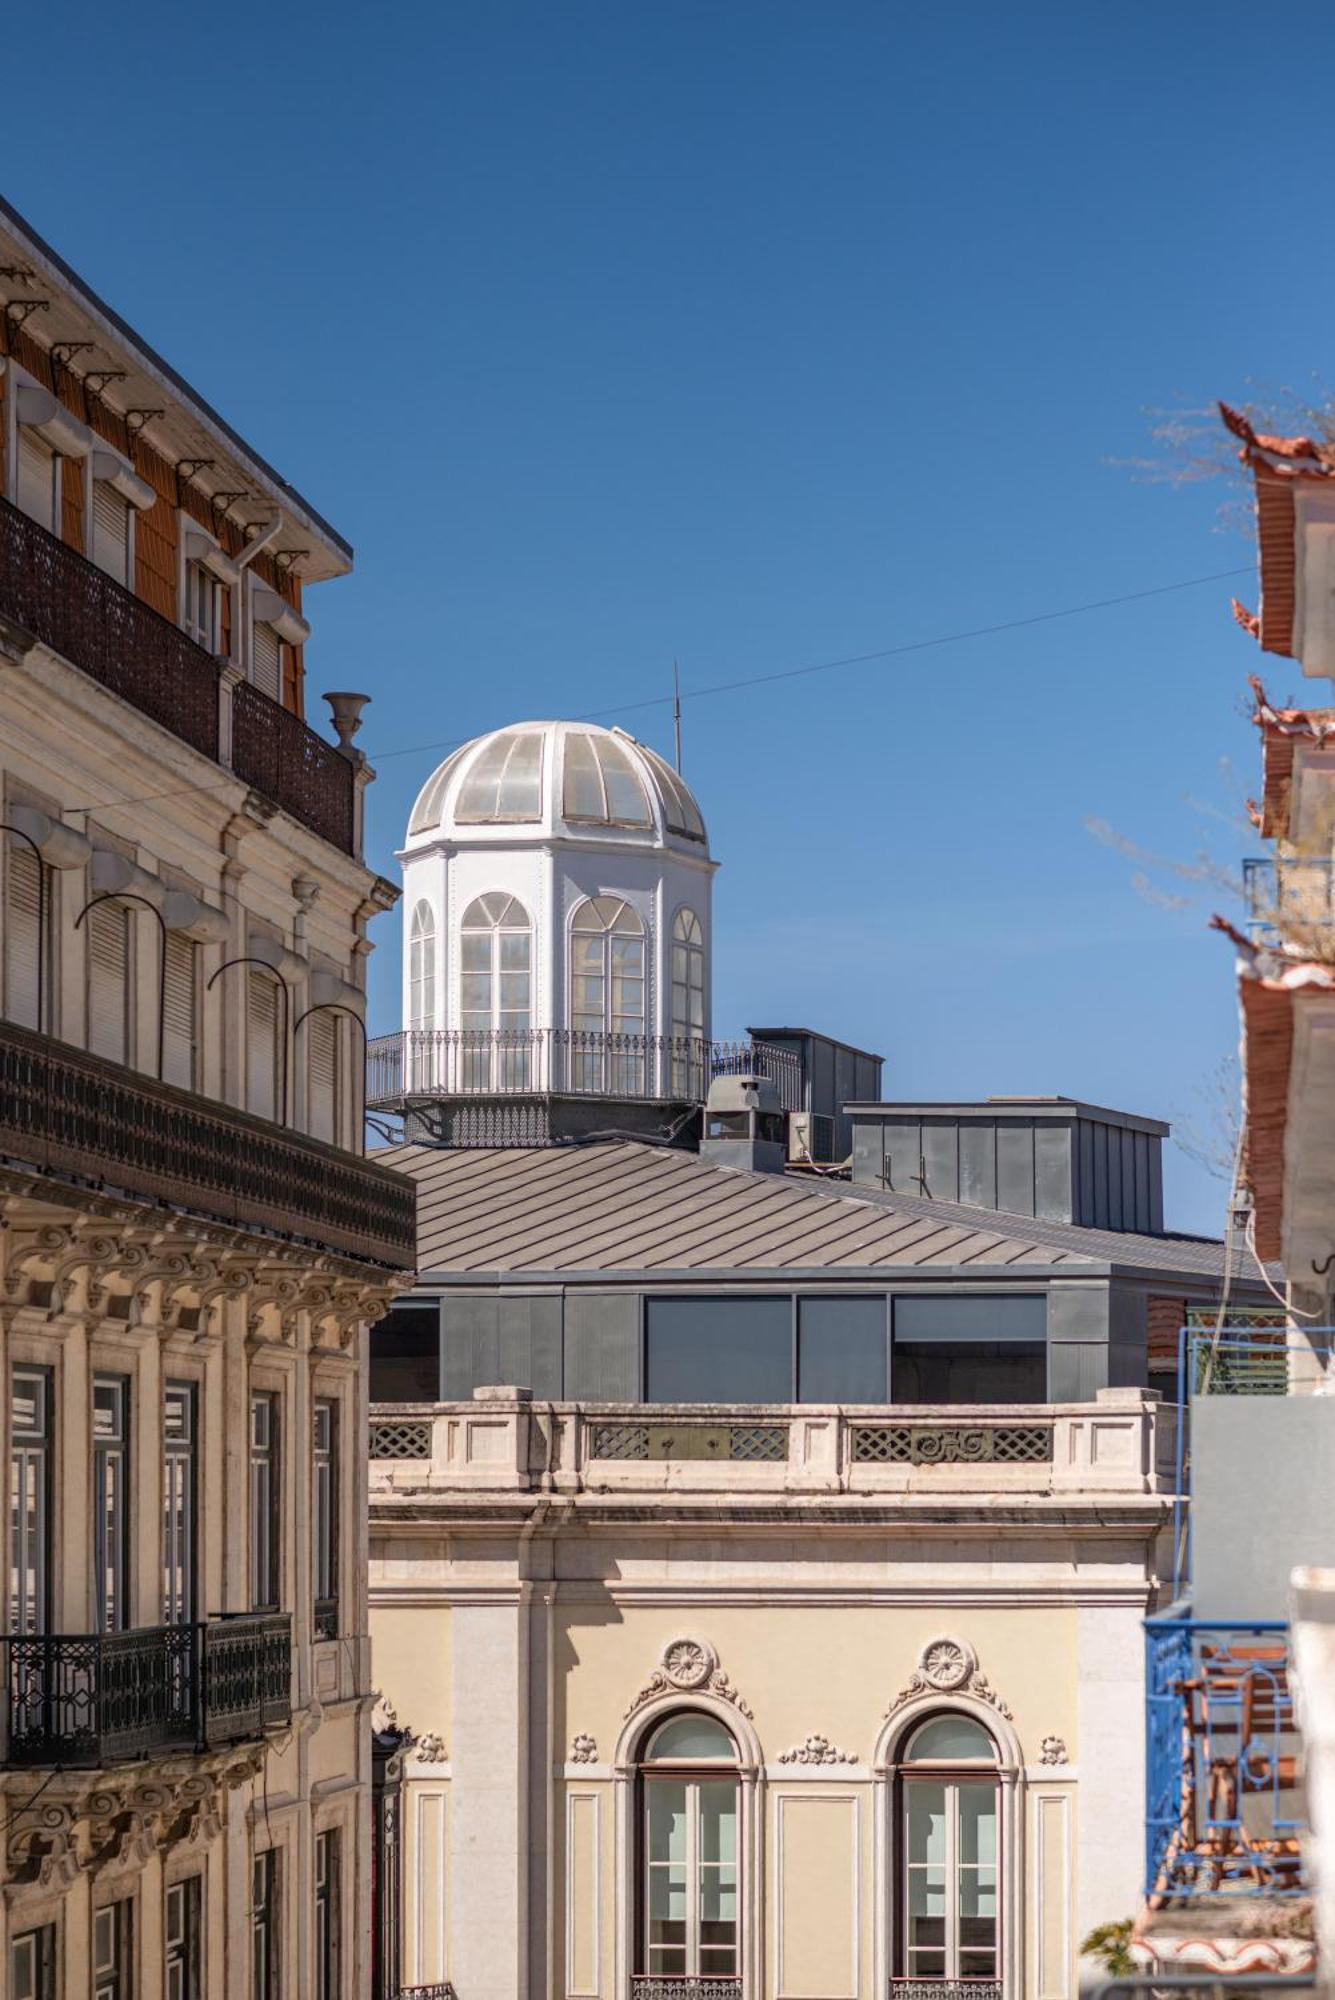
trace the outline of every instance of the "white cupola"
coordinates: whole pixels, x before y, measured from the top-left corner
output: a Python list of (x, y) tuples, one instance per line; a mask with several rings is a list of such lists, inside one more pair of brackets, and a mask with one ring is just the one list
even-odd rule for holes
[(412, 1031), (441, 1031), (479, 1051), (517, 1049), (525, 1037), (608, 1038), (607, 1048), (624, 1051), (645, 1043), (702, 1041), (710, 1035), (711, 860), (703, 818), (691, 792), (667, 762), (623, 731), (584, 723), (548, 721), (517, 724), (476, 739), (450, 755), (429, 778), (415, 802), (401, 859), (404, 879), (404, 1024)]

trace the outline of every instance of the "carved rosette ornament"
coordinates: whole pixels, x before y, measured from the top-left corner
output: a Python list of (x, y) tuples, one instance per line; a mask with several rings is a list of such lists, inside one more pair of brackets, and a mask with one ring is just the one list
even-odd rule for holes
[(837, 1749), (831, 1745), (828, 1738), (819, 1734), (810, 1734), (803, 1743), (780, 1754), (778, 1762), (782, 1764), (805, 1765), (850, 1765), (856, 1762), (854, 1755)]
[(1067, 1747), (1063, 1739), (1053, 1734), (1043, 1738), (1041, 1746), (1040, 1763), (1046, 1766), (1063, 1766), (1069, 1761)]
[(579, 1764), (593, 1764), (597, 1757), (597, 1741), (589, 1734), (581, 1733), (574, 1737), (571, 1748), (570, 1761)]
[(987, 1704), (1007, 1720), (1013, 1720), (1012, 1712), (979, 1668), (977, 1654), (967, 1641), (948, 1635), (931, 1640), (922, 1648), (917, 1665), (907, 1682), (890, 1703), (886, 1713), (892, 1715), (908, 1702), (932, 1694), (965, 1694)]
[(752, 1720), (752, 1713), (719, 1664), (716, 1651), (707, 1640), (687, 1636), (672, 1640), (664, 1647), (659, 1666), (625, 1711), (627, 1720), (650, 1700), (668, 1693), (707, 1693), (732, 1705), (745, 1719)]

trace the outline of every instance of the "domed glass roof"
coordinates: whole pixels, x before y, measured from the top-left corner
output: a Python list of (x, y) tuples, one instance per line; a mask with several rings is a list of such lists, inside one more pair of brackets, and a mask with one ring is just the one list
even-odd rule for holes
[(461, 833), (488, 826), (532, 826), (545, 832), (614, 827), (657, 843), (665, 834), (705, 845), (708, 837), (697, 803), (677, 772), (662, 758), (624, 732), (587, 724), (547, 722), (516, 725), (477, 739), (453, 752), (433, 773), (418, 796), (408, 827), (409, 838), (441, 831)]

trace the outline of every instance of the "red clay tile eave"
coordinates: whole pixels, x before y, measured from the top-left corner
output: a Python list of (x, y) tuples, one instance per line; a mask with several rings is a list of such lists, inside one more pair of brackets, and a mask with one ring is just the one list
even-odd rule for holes
[(1265, 838), (1282, 839), (1290, 837), (1291, 793), (1296, 746), (1303, 741), (1324, 748), (1335, 736), (1335, 709), (1274, 708), (1258, 676), (1252, 675), (1248, 680), (1256, 702), (1252, 719), (1262, 734), (1263, 778), (1262, 802), (1259, 811), (1250, 800), (1253, 822)]
[(1265, 651), (1292, 657), (1296, 593), (1295, 513), (1292, 482), (1257, 470), (1255, 479), (1257, 539), (1261, 589), (1259, 642)]
[(1285, 1136), (1293, 1034), (1293, 993), (1244, 975), (1240, 980), (1243, 1031), (1246, 1110), (1245, 1174), (1254, 1202), (1256, 1250), (1263, 1262), (1279, 1261), (1282, 1249)]

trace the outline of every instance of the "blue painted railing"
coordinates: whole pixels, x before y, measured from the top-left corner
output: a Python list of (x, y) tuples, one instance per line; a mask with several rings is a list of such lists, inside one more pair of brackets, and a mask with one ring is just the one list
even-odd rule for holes
[(1152, 1904), (1217, 1895), (1298, 1895), (1306, 1892), (1298, 1841), (1304, 1827), (1299, 1810), (1297, 1737), (1290, 1680), (1288, 1628), (1276, 1622), (1222, 1625), (1170, 1614), (1146, 1620), (1146, 1892)]

